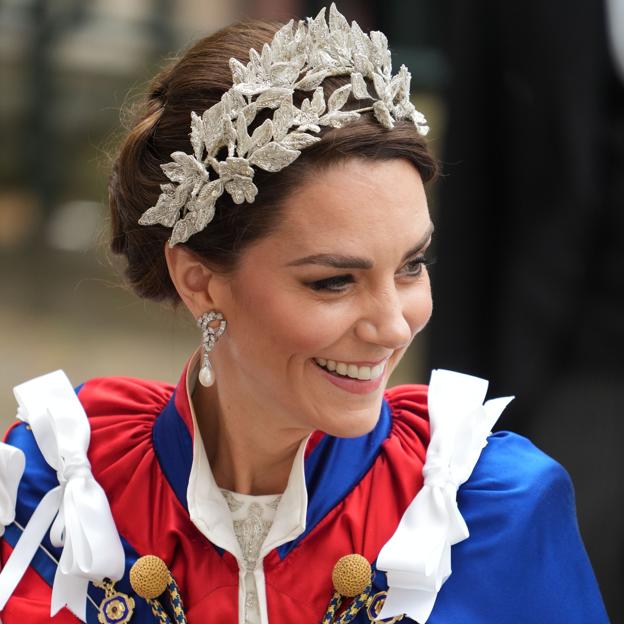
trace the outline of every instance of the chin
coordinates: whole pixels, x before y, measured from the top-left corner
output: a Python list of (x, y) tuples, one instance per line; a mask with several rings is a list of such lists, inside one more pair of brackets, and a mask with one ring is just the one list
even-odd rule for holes
[(380, 410), (380, 406), (375, 409), (371, 408), (347, 415), (339, 420), (331, 423), (324, 423), (319, 428), (325, 433), (334, 437), (351, 438), (359, 437), (367, 434), (371, 432), (377, 424), (379, 420)]

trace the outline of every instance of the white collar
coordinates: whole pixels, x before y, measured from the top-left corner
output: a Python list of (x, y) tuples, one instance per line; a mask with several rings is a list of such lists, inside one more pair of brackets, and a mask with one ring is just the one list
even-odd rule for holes
[[(214, 478), (203, 443), (191, 397), (197, 380), (200, 358), (200, 348), (191, 357), (187, 371), (186, 388), (193, 424), (193, 458), (187, 491), (188, 508), (191, 520), (204, 536), (214, 544), (230, 552), (240, 563), (243, 559), (239, 544), (233, 529), (230, 510)], [(286, 488), (282, 495), (273, 523), (261, 550), (261, 559), (272, 550), (285, 543), (293, 540), (305, 531), (308, 496), (305, 483), (304, 462), (304, 452), (309, 436), (301, 442), (295, 457)]]

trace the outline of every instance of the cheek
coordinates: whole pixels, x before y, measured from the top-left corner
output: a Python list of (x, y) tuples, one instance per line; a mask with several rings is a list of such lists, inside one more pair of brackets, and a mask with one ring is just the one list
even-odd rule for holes
[(257, 351), (265, 360), (273, 356), (281, 358), (300, 354), (306, 358), (316, 355), (321, 349), (337, 340), (344, 332), (348, 323), (344, 313), (337, 309), (341, 306), (331, 306), (313, 301), (295, 288), (291, 289), (271, 285), (263, 286), (256, 280), (233, 293), (232, 335), (245, 351)]
[(432, 297), (429, 279), (428, 275), (426, 275), (419, 287), (411, 293), (406, 308), (406, 318), (412, 330), (412, 335), (419, 333), (427, 324), (431, 318), (433, 307)]

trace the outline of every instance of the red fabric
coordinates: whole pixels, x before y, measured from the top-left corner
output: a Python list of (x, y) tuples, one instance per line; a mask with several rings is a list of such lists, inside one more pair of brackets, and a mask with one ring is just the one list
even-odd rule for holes
[[(89, 455), (94, 476), (106, 491), (119, 532), (139, 554), (157, 554), (168, 564), (181, 589), (190, 623), (213, 624), (238, 621), (238, 567), (230, 553), (221, 554), (195, 527), (162, 473), (152, 442), (152, 428), (156, 418), (170, 398), (174, 388), (167, 384), (122, 377), (92, 379), (83, 385), (79, 397), (90, 419), (92, 434)], [(343, 555), (355, 552), (374, 562), (383, 545), (393, 533), (405, 509), (422, 486), (422, 471), (429, 434), (427, 416), (427, 390), (425, 386), (400, 386), (387, 391), (386, 396), (393, 413), (392, 429), (372, 467), (340, 504), (334, 508), (283, 561), (275, 550), (264, 559), (270, 624), (291, 624), (294, 612), (299, 623), (320, 622), (332, 594), (331, 572), (336, 560)], [(48, 623), (50, 587), (30, 569), (3, 614), (5, 624)], [(185, 389), (185, 368), (176, 393), (176, 406), (192, 435), (190, 411)], [(72, 615), (65, 611), (53, 622), (76, 622)]]
[(405, 510), (422, 486), (422, 473), (429, 436), (427, 413), (427, 387), (414, 385), (394, 387), (385, 393), (393, 413), (392, 429), (372, 467), (351, 493), (320, 522), (306, 539), (281, 562), (276, 552), (271, 553), (265, 560), (269, 616), (269, 622), (288, 624), (291, 613), (301, 614), (300, 622), (320, 622), (333, 592), (331, 573), (335, 562), (345, 554), (360, 553), (371, 562), (375, 560), (381, 548), (394, 532)]
[[(233, 557), (221, 557), (213, 546), (195, 527), (162, 473), (152, 445), (152, 429), (155, 419), (169, 400), (174, 388), (170, 385), (118, 377), (90, 380), (80, 391), (79, 397), (90, 419), (92, 434), (89, 456), (94, 476), (107, 493), (118, 530), (140, 555), (155, 554), (167, 562), (182, 591), (188, 617), (204, 622), (204, 612), (214, 613), (211, 604), (216, 604), (223, 622), (237, 621), (238, 587), (238, 567)], [(184, 387), (186, 369), (182, 375), (176, 396), (176, 407), (189, 428), (192, 422)]]
[[(51, 588), (43, 578), (33, 569), (29, 568), (2, 612), (1, 616), (3, 624), (37, 624), (41, 623), (64, 624), (80, 624), (80, 620), (73, 615), (70, 611), (64, 608), (55, 617), (50, 617)], [(3, 565), (13, 551), (6, 541), (0, 540), (0, 558)]]
[(21, 424), (21, 422), (19, 421), (17, 421), (13, 423), (5, 433), (3, 437), (3, 442), (7, 443), (6, 442), (6, 441), (12, 430), (17, 426)]

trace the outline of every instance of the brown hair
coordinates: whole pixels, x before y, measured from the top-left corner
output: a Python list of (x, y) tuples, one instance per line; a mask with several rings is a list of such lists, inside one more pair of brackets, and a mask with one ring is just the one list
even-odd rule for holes
[[(137, 294), (153, 300), (179, 303), (179, 297), (170, 278), (164, 255), (164, 246), (172, 230), (161, 225), (141, 226), (138, 221), (143, 212), (155, 204), (160, 194), (160, 184), (168, 181), (159, 166), (171, 160), (170, 154), (175, 151), (191, 152), (189, 137), (191, 110), (199, 114), (217, 102), (233, 83), (228, 61), (232, 57), (247, 63), (250, 47), (260, 50), (265, 42), (269, 42), (281, 24), (253, 21), (233, 25), (201, 40), (154, 78), (145, 97), (135, 112), (132, 128), (123, 141), (113, 164), (109, 182), (109, 199), (112, 227), (111, 251), (127, 258), (126, 279)], [(411, 122), (401, 121), (391, 130), (384, 129), (369, 113), (364, 113), (358, 120), (341, 129), (324, 128), (320, 134), (321, 140), (309, 147), (289, 166), (275, 174), (256, 169), (254, 180), (259, 190), (255, 202), (236, 205), (226, 192), (217, 200), (215, 217), (204, 230), (192, 236), (185, 245), (204, 259), (207, 264), (226, 272), (234, 269), (242, 251), (248, 244), (272, 232), (285, 198), (314, 170), (352, 157), (376, 159), (405, 158), (417, 168), (425, 183), (436, 177), (437, 167), (424, 140)], [(328, 94), (349, 80), (349, 76), (326, 79), (323, 86)], [(295, 93), (295, 101), (299, 103), (310, 93)], [(366, 105), (361, 102), (348, 102), (344, 109)], [(261, 123), (265, 117), (259, 115), (253, 125)]]

